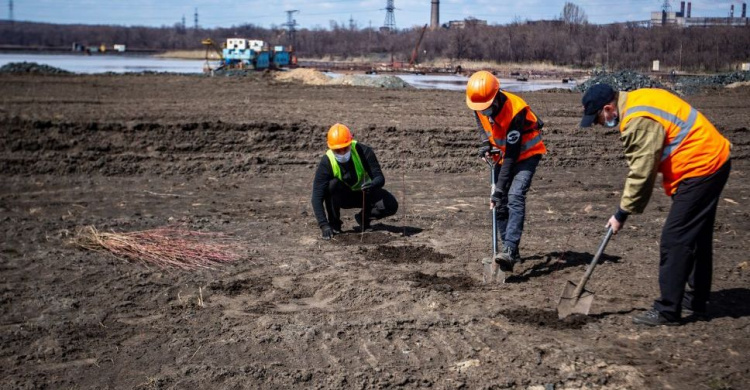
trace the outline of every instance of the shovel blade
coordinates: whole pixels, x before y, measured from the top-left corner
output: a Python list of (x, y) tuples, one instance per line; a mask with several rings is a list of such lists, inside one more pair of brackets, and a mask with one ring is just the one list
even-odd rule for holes
[(496, 263), (492, 257), (482, 259), (483, 271), (483, 284), (493, 283), (497, 283), (497, 278), (499, 271), (499, 267)]
[(588, 290), (583, 289), (579, 297), (574, 296), (577, 286), (574, 282), (568, 281), (559, 300), (557, 310), (559, 319), (562, 319), (572, 314), (579, 314), (588, 315), (590, 309), (594, 299), (594, 293)]

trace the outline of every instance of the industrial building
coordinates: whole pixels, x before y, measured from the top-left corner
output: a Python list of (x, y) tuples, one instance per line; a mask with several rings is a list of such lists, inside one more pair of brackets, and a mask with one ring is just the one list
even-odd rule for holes
[(747, 4), (743, 2), (741, 8), (741, 13), (737, 18), (735, 15), (735, 7), (733, 3), (730, 7), (728, 17), (692, 17), (692, 2), (681, 1), (680, 12), (672, 12), (665, 7), (662, 11), (652, 12), (650, 22), (652, 26), (700, 27), (717, 26), (745, 26), (750, 25), (747, 15)]

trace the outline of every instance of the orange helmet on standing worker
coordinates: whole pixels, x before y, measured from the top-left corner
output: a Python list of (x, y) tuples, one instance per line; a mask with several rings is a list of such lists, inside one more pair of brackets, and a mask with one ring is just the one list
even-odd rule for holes
[(480, 111), (487, 109), (492, 103), (499, 90), (500, 86), (499, 80), (491, 73), (487, 71), (478, 71), (471, 76), (467, 84), (466, 93), (466, 99), (467, 105), (471, 110)]
[(327, 144), (330, 149), (334, 150), (343, 148), (349, 146), (352, 142), (352, 136), (350, 131), (348, 127), (339, 123), (335, 123), (329, 130), (327, 136)]

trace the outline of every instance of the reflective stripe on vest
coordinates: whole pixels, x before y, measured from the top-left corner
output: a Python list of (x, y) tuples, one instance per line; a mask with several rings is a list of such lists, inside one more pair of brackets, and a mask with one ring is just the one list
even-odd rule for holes
[(357, 141), (352, 141), (351, 146), (351, 158), (353, 161), (357, 177), (357, 182), (352, 186), (349, 185), (343, 180), (341, 170), (333, 152), (331, 149), (327, 150), (326, 154), (330, 162), (334, 177), (348, 186), (351, 190), (356, 191), (360, 190), (363, 182), (367, 179), (369, 180), (369, 177), (365, 171), (359, 155), (356, 149)]
[(680, 131), (670, 143), (664, 146), (661, 158), (662, 162), (667, 159), (686, 137), (694, 127), (699, 112), (691, 106), (687, 120), (685, 121), (673, 114), (657, 108), (648, 106), (636, 106), (627, 109), (624, 114), (623, 118), (639, 112), (646, 112), (650, 113), (675, 124), (680, 128)]

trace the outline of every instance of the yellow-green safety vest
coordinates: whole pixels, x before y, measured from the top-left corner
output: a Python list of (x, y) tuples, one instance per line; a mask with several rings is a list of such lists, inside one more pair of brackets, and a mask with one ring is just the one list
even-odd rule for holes
[(330, 165), (331, 165), (334, 177), (349, 187), (352, 191), (356, 191), (360, 190), (363, 183), (370, 180), (369, 176), (365, 171), (361, 160), (356, 149), (357, 141), (352, 141), (351, 146), (351, 157), (353, 161), (357, 177), (357, 182), (352, 186), (348, 185), (342, 178), (341, 170), (333, 152), (331, 149), (327, 150), (326, 154), (329, 159)]

